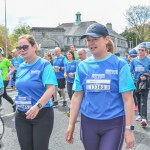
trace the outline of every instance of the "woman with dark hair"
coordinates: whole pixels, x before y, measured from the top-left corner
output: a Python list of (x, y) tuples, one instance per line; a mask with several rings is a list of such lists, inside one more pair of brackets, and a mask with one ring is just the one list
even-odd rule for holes
[(64, 75), (67, 81), (67, 89), (70, 100), (71, 100), (72, 95), (73, 93), (72, 88), (75, 76), (77, 62), (74, 60), (75, 58), (73, 53), (70, 49), (67, 53), (67, 57), (68, 61), (65, 65), (65, 68)]
[[(75, 59), (74, 54), (70, 49), (67, 53), (67, 57), (68, 61), (65, 65), (64, 77), (66, 78), (67, 82), (67, 89), (70, 100), (71, 100), (73, 93), (72, 87), (74, 82), (76, 69), (77, 63), (74, 59)], [(66, 114), (69, 116), (70, 111)]]

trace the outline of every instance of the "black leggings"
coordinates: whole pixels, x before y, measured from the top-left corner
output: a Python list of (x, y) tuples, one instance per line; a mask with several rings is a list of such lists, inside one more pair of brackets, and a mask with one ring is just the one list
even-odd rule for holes
[(67, 82), (67, 87), (68, 95), (71, 101), (72, 96), (74, 92), (72, 89), (73, 83)]
[(54, 119), (54, 114), (52, 106), (51, 108), (43, 108), (43, 109), (39, 111), (39, 113), (36, 118), (32, 120), (30, 119), (26, 119), (26, 116), (24, 112), (18, 111), (16, 112), (15, 121), (15, 125), (19, 142), (21, 149), (22, 150), (48, 150), (48, 148), (50, 136), (52, 132)]
[(11, 97), (9, 97), (7, 93), (6, 88), (9, 82), (9, 81), (4, 80), (3, 82), (4, 84), (4, 91), (3, 95), (0, 96), (0, 105), (2, 102), (1, 97), (2, 99), (2, 97), (8, 101), (9, 103), (14, 104), (14, 102)]

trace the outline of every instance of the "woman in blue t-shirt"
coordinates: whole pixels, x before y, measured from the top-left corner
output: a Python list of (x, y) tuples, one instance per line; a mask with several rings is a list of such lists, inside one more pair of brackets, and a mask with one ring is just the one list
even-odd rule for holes
[(18, 91), (18, 95), (16, 97), (15, 101), (17, 109), (15, 119), (15, 125), (20, 146), (22, 150), (29, 150), (33, 149), (40, 150), (48, 150), (50, 136), (52, 132), (54, 120), (54, 114), (52, 104), (52, 100), (51, 98), (55, 91), (55, 87), (57, 84), (55, 73), (51, 64), (46, 60), (36, 55), (36, 52), (38, 49), (35, 39), (30, 35), (24, 35), (19, 37), (17, 49), (25, 61), (21, 64), (17, 70), (16, 79), (16, 87)]
[(72, 88), (75, 77), (75, 75), (77, 63), (75, 60), (75, 58), (73, 53), (70, 49), (67, 53), (67, 57), (68, 61), (65, 65), (64, 76), (66, 78), (67, 84), (67, 89), (70, 100), (71, 100), (71, 99), (73, 92)]
[(122, 148), (124, 137), (126, 144), (126, 148), (132, 148), (135, 143), (135, 139), (133, 131), (134, 129), (133, 122), (134, 114), (133, 107), (134, 103), (133, 96), (132, 92), (135, 88), (130, 72), (129, 66), (123, 59), (119, 58), (111, 53), (108, 44), (110, 40), (107, 28), (101, 24), (97, 23), (92, 23), (87, 29), (85, 33), (80, 39), (86, 38), (87, 43), (88, 47), (93, 55), (94, 56), (81, 62), (78, 67), (76, 71), (75, 80), (73, 87), (73, 89), (75, 92), (72, 97), (71, 103), (71, 107), (69, 124), (66, 135), (66, 139), (69, 143), (73, 143), (73, 134), (75, 127), (76, 120), (80, 109), (81, 113), (81, 139), (83, 143), (85, 150), (121, 150)]

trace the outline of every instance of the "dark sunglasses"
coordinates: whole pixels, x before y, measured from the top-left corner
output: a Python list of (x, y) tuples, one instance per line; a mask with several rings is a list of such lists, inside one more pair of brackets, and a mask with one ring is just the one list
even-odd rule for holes
[(142, 49), (138, 49), (138, 51), (142, 51), (142, 52), (146, 50)]
[(22, 45), (24, 46), (19, 46), (15, 48), (20, 51), (21, 49), (26, 50), (29, 48), (29, 45)]

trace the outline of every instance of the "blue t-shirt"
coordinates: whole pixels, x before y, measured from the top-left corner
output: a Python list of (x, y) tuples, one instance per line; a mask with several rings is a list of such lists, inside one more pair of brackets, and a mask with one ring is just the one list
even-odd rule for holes
[(135, 87), (131, 76), (129, 67), (125, 60), (121, 59), (114, 55), (110, 53), (107, 57), (100, 60), (96, 60), (91, 58), (83, 61), (80, 63), (76, 71), (75, 80), (73, 87), (74, 92), (75, 91), (84, 91), (84, 92), (81, 105), (81, 113), (90, 118), (92, 118), (98, 120), (106, 120), (115, 118), (121, 116), (125, 115), (124, 109), (124, 105), (121, 93), (135, 89)]
[(1, 69), (0, 72), (0, 88), (3, 88), (4, 86), (2, 77), (1, 73)]
[(139, 57), (137, 57), (133, 59), (132, 60), (130, 64), (130, 70), (133, 77), (134, 82), (136, 83), (137, 82), (140, 75), (140, 74), (149, 72), (150, 70), (150, 59), (148, 57), (142, 58), (144, 59), (139, 59)]
[(73, 83), (75, 78), (75, 75), (71, 74), (76, 72), (77, 62), (78, 61), (73, 60), (70, 62), (68, 61), (65, 65), (65, 71), (68, 75), (67, 82)]
[(23, 61), (24, 63), (24, 60), (22, 56), (18, 56), (20, 57), (14, 58), (16, 57), (12, 58), (12, 64), (15, 68), (17, 70), (19, 66)]
[[(28, 108), (29, 110), (30, 105), (33, 106), (42, 96), (46, 90), (46, 85), (49, 84), (56, 85), (57, 87), (57, 81), (56, 76), (53, 69), (52, 65), (46, 60), (40, 57), (38, 57), (32, 64), (22, 63), (19, 67), (16, 76), (16, 87), (18, 91), (18, 94), (15, 101), (17, 103), (20, 105), (20, 102), (22, 105), (18, 109), (22, 111), (27, 111)], [(52, 100), (50, 99), (46, 105), (43, 107), (51, 107), (52, 105)]]
[[(67, 60), (65, 56), (61, 55), (59, 57), (55, 56), (53, 59), (53, 64), (55, 72), (57, 79), (61, 79), (64, 78), (64, 69), (61, 67), (64, 67), (66, 62), (67, 62)], [(55, 70), (55, 66), (59, 67), (61, 68), (57, 70), (56, 68)]]

